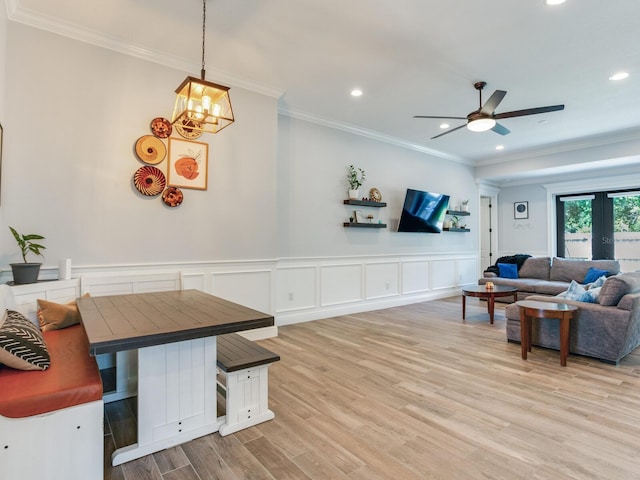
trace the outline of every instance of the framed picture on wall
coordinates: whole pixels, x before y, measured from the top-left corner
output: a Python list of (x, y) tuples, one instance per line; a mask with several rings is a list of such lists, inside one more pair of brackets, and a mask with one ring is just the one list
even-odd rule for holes
[(521, 202), (514, 202), (514, 219), (528, 219), (529, 217), (528, 205), (528, 201), (523, 201)]
[(207, 189), (208, 170), (208, 143), (198, 142), (173, 138), (169, 138), (169, 152), (167, 170), (167, 185), (175, 187), (205, 190)]

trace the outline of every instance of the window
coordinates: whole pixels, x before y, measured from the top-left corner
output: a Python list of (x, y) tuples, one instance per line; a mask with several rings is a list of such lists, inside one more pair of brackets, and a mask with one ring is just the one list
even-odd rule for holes
[(557, 246), (558, 256), (579, 259), (617, 259), (621, 265), (621, 271), (632, 271), (640, 269), (640, 191), (616, 191), (614, 192), (599, 192), (576, 195), (556, 196)]

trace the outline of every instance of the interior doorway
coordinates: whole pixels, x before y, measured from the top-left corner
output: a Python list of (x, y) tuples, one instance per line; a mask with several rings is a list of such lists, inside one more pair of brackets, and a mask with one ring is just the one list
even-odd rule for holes
[(490, 196), (481, 196), (480, 201), (480, 262), (481, 272), (485, 271), (488, 267), (494, 264), (495, 258), (494, 252), (497, 252), (497, 229), (496, 214), (495, 207), (497, 198)]

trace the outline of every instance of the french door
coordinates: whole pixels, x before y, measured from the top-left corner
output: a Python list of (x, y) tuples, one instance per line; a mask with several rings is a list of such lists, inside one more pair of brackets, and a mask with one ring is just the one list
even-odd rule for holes
[(599, 192), (575, 195), (556, 195), (557, 247), (558, 256), (579, 259), (616, 259), (620, 261), (622, 271), (631, 271), (640, 269), (640, 191), (623, 191)]

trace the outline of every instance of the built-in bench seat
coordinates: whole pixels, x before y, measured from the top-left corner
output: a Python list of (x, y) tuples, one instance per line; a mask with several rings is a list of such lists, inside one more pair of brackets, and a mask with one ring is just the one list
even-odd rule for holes
[(224, 436), (274, 418), (274, 414), (268, 407), (268, 367), (274, 362), (280, 360), (280, 356), (236, 333), (217, 336), (218, 389), (225, 398), (225, 405), (226, 409), (225, 422), (219, 429), (220, 434)]
[(26, 371), (0, 366), (0, 479), (40, 480), (46, 478), (85, 479), (103, 479), (103, 415), (102, 384), (97, 364), (94, 358), (89, 356), (88, 341), (82, 324), (42, 333), (50, 356), (50, 367), (44, 371)]

